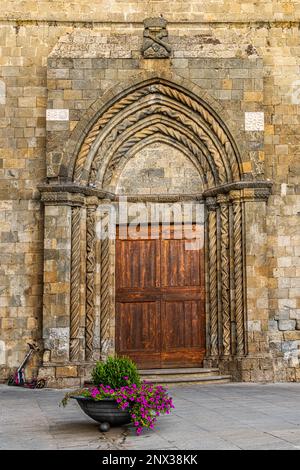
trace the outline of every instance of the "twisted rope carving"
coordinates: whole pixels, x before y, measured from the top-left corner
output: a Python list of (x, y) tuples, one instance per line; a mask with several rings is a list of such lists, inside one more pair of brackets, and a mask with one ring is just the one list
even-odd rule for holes
[[(106, 154), (106, 150), (110, 149), (112, 145), (120, 134), (133, 125), (140, 122), (144, 118), (156, 114), (161, 114), (170, 118), (184, 125), (185, 128), (191, 130), (199, 140), (205, 144), (208, 151), (208, 157), (210, 154), (213, 158), (213, 162), (217, 167), (221, 182), (226, 182), (226, 171), (224, 166), (218, 149), (213, 141), (200, 126), (191, 119), (176, 111), (164, 106), (158, 105), (154, 105), (139, 112), (125, 120), (111, 132), (102, 148), (98, 150), (98, 153), (92, 164), (91, 173), (91, 180), (95, 182), (97, 172), (102, 158)], [(116, 159), (121, 157), (115, 156)], [(124, 156), (127, 152), (123, 152)], [(113, 160), (110, 164), (113, 165)], [(180, 136), (182, 134), (178, 131)]]
[(220, 155), (215, 142), (204, 132), (202, 128), (191, 119), (186, 116), (181, 112), (176, 111), (169, 107), (156, 104), (140, 111), (124, 120), (119, 126), (116, 126), (108, 138), (107, 146), (110, 147), (111, 144), (116, 141), (117, 137), (123, 132), (134, 124), (141, 121), (145, 117), (157, 114), (161, 114), (170, 118), (184, 125), (186, 128), (191, 130), (200, 140), (206, 144), (208, 150), (215, 159), (218, 168), (223, 170), (222, 163), (220, 159)]
[(152, 93), (160, 93), (183, 104), (197, 113), (199, 113), (211, 128), (220, 141), (225, 150), (225, 154), (227, 155), (235, 179), (239, 178), (239, 168), (236, 160), (236, 156), (232, 145), (225, 132), (212, 115), (201, 105), (199, 103), (183, 93), (173, 88), (160, 84), (156, 84), (135, 92), (131, 95), (122, 99), (111, 107), (108, 111), (104, 113), (94, 125), (88, 134), (79, 152), (76, 163), (74, 173), (74, 180), (79, 181), (81, 176), (85, 161), (94, 141), (99, 133), (112, 118), (126, 107), (135, 102), (145, 95)]
[(81, 211), (80, 207), (72, 207), (71, 234), (71, 279), (70, 302), (70, 360), (79, 360), (79, 350), (80, 346), (79, 341), (80, 317), (80, 211)]
[(95, 292), (94, 288), (95, 278), (95, 208), (88, 207), (87, 211), (86, 232), (87, 253), (86, 264), (86, 333), (86, 359), (88, 360), (92, 359), (93, 351), (95, 316)]
[[(126, 154), (129, 150), (141, 140), (156, 133), (160, 133), (168, 136), (182, 143), (198, 160), (204, 171), (210, 174), (210, 169), (205, 159), (202, 158), (202, 154), (198, 146), (195, 144), (187, 137), (179, 131), (175, 130), (171, 127), (159, 123), (143, 129), (126, 141), (114, 156), (110, 162), (105, 174), (103, 184), (104, 188), (110, 182), (114, 170), (119, 163), (119, 162)], [(91, 181), (94, 182), (97, 174), (97, 169), (93, 167), (91, 175)]]
[(101, 299), (101, 310), (100, 327), (101, 349), (101, 355), (106, 354), (107, 344), (109, 340), (109, 328), (110, 306), (109, 278), (110, 272), (109, 242), (108, 231), (108, 215), (106, 214), (102, 216), (102, 229), (101, 252), (101, 287), (100, 291)]
[(217, 249), (216, 226), (216, 211), (209, 207), (208, 220), (209, 242), (209, 290), (210, 312), (210, 333), (211, 351), (211, 355), (218, 355), (218, 312), (217, 289)]
[(242, 213), (241, 206), (240, 202), (233, 200), (233, 219), (234, 228), (233, 226), (234, 238), (234, 271), (235, 293), (236, 328), (237, 354), (243, 355), (244, 351), (244, 319), (243, 296), (243, 273), (242, 250)]
[(74, 181), (79, 181), (81, 176), (82, 170), (88, 154), (91, 148), (91, 147), (99, 133), (112, 118), (119, 112), (126, 107), (135, 102), (143, 96), (149, 94), (151, 91), (149, 87), (142, 90), (134, 92), (133, 94), (120, 100), (120, 101), (114, 104), (108, 111), (104, 113), (98, 121), (94, 124), (83, 143), (78, 154), (75, 167), (74, 174)]
[(158, 84), (156, 87), (161, 93), (166, 95), (179, 101), (200, 114), (209, 125), (217, 136), (224, 147), (227, 155), (228, 155), (233, 175), (239, 178), (239, 168), (236, 159), (235, 153), (232, 147), (232, 145), (223, 129), (217, 122), (213, 116), (202, 106), (196, 101), (191, 98), (185, 94), (173, 88)]
[(222, 293), (222, 307), (223, 329), (223, 351), (224, 355), (230, 355), (231, 345), (231, 335), (230, 312), (229, 285), (229, 255), (228, 251), (229, 237), (229, 222), (228, 207), (227, 203), (220, 203), (221, 223), (221, 275), (222, 287), (221, 291)]

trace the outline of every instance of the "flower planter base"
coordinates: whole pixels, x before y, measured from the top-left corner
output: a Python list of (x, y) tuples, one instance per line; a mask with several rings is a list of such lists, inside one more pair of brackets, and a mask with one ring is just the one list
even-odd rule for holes
[(79, 405), (84, 412), (86, 414), (91, 418), (96, 421), (100, 423), (99, 430), (102, 432), (107, 432), (111, 426), (120, 426), (125, 424), (129, 424), (131, 420), (130, 414), (126, 411), (119, 408), (117, 402), (113, 399), (107, 398), (97, 401), (87, 397), (77, 396), (73, 396), (70, 398), (76, 399)]

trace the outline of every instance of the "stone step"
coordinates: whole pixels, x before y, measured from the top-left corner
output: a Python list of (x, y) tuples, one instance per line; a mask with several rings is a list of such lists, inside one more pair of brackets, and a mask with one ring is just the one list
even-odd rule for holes
[[(154, 384), (164, 384), (168, 385), (177, 384), (201, 384), (205, 385), (210, 384), (231, 383), (231, 375), (220, 375), (219, 369), (215, 368), (177, 368), (175, 369), (155, 369), (139, 370), (142, 380), (145, 380)], [(84, 384), (86, 386), (90, 386), (91, 382), (87, 379)]]
[(222, 383), (228, 383), (232, 380), (230, 375), (220, 375), (219, 369), (215, 368), (179, 368), (175, 369), (158, 369), (138, 370), (141, 375), (142, 379), (151, 382), (155, 384), (169, 384), (167, 385), (176, 384), (199, 384)]
[(144, 376), (145, 375), (169, 375), (180, 374), (178, 375), (185, 374), (206, 374), (213, 373), (215, 374), (219, 372), (219, 369), (214, 368), (194, 367), (183, 367), (185, 368), (171, 369), (139, 369), (139, 373)]
[(231, 375), (206, 375), (208, 376), (192, 375), (173, 376), (169, 376), (159, 376), (149, 379), (149, 376), (145, 377), (141, 377), (145, 380), (150, 382), (154, 384), (164, 384), (168, 385), (177, 384), (198, 384), (227, 383), (231, 383)]

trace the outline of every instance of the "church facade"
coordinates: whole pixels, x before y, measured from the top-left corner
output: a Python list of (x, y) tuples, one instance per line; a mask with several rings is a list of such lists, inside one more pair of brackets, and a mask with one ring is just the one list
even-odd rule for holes
[(5, 380), (22, 359), (29, 341), (37, 343), (41, 352), (31, 362), (27, 372), (46, 379), (49, 387), (77, 386), (87, 378), (94, 363), (116, 353), (129, 356), (143, 369), (214, 367), (240, 382), (300, 381), (299, 351), (300, 339), (300, 157), (299, 136), (300, 92), (299, 68), (300, 47), (299, 26), (300, 2), (264, 1), (258, 10), (252, 2), (219, 0), (193, 1), (129, 2), (104, 0), (96, 2), (5, 2), (0, 24), (1, 60), (0, 66), (1, 182), (0, 378)]

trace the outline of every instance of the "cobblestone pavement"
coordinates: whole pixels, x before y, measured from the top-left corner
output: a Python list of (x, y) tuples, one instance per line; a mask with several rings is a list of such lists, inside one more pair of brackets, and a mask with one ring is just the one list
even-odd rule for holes
[(0, 449), (101, 449), (105, 450), (120, 449), (275, 449), (300, 449), (300, 383), (288, 384), (234, 384), (199, 386), (198, 385), (169, 387), (174, 398), (175, 408), (171, 415), (161, 417), (155, 431), (148, 431), (136, 438), (132, 429), (126, 427), (113, 429), (107, 433), (99, 433), (97, 424), (84, 415), (75, 402), (64, 408), (57, 406), (65, 392), (60, 390), (28, 390), (0, 385)]

